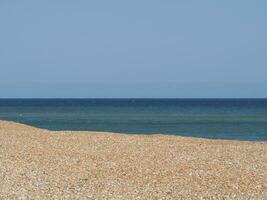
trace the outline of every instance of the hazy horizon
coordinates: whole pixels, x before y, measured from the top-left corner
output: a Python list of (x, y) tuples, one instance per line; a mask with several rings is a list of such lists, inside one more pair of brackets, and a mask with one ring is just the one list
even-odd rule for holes
[(1, 25), (0, 38), (0, 98), (267, 98), (267, 37), (267, 14), (266, 10), (267, 2), (263, 1), (252, 2), (246, 1), (182, 1), (136, 1), (132, 2), (118, 1), (106, 1), (102, 2), (82, 1), (75, 2), (58, 0), (54, 1), (49, 0), (44, 2), (30, 1), (0, 1), (0, 21)]

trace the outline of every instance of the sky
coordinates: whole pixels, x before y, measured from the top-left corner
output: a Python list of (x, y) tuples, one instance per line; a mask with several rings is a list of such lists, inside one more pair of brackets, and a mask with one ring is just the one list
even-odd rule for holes
[(146, 0), (124, 1), (80, 0), (76, 1), (64, 0), (31, 0), (19, 1), (0, 0), (0, 98), (150, 98), (267, 98), (267, 1), (263, 0), (252, 1), (246, 0), (226, 0), (222, 1), (206, 0), (201, 1), (197, 0)]

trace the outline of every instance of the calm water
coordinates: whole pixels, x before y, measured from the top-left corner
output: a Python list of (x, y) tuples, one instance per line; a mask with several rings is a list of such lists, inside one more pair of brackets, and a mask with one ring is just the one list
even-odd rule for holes
[(186, 136), (229, 139), (246, 140), (267, 140), (267, 99), (0, 99), (0, 119), (10, 120), (52, 130), (79, 130), (106, 131), (141, 134), (150, 134), (155, 133), (172, 134)]

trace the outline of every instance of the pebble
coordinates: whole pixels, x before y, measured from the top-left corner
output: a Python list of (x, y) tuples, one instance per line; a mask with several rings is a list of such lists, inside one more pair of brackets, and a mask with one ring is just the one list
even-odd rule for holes
[(133, 135), (97, 132), (61, 131), (57, 132), (40, 129), (12, 122), (0, 121), (0, 199), (267, 199), (267, 142), (232, 141), (222, 140), (215, 140), (163, 135)]

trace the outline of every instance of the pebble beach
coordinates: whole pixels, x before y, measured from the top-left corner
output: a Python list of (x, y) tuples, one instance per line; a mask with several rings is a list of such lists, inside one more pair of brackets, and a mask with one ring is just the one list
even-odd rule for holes
[(0, 121), (0, 199), (267, 199), (267, 142), (215, 140), (155, 134), (156, 135), (134, 135), (98, 132), (60, 131), (50, 131), (8, 121)]

